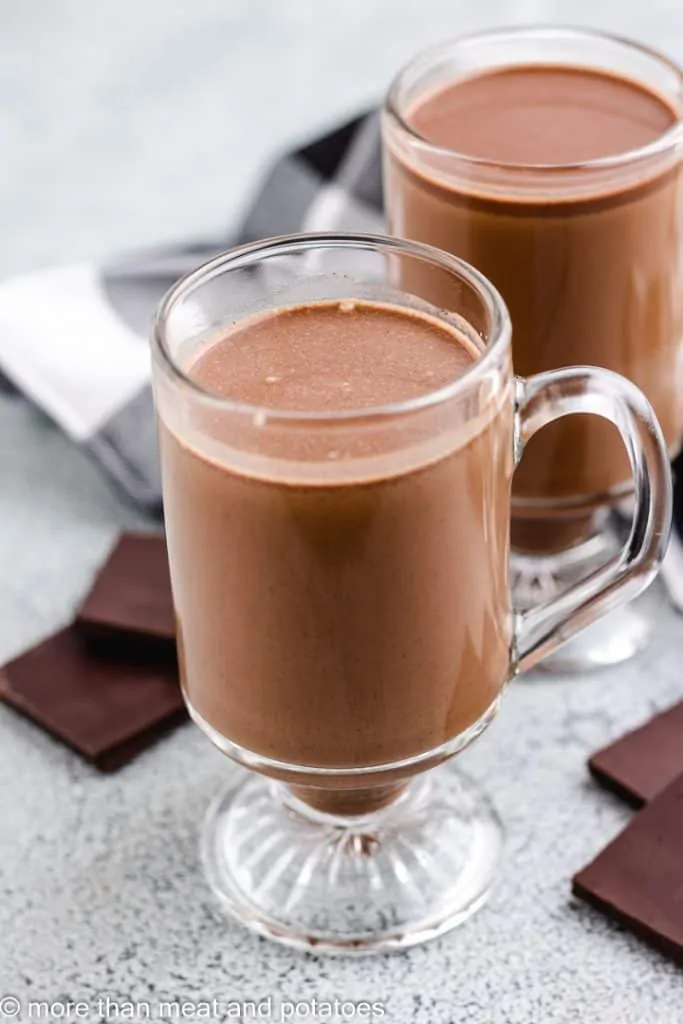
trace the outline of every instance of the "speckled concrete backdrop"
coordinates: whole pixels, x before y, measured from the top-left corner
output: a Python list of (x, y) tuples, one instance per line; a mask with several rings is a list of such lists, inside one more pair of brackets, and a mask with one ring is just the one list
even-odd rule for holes
[[(232, 769), (189, 726), (113, 778), (99, 777), (37, 730), (0, 707), (0, 994), (37, 999), (92, 1001), (94, 1021), (98, 995), (120, 1000), (334, 998), (383, 1000), (391, 1024), (551, 1024), (679, 1024), (683, 1019), (683, 979), (679, 970), (569, 898), (569, 877), (627, 820), (627, 810), (589, 784), (584, 767), (587, 752), (682, 693), (683, 621), (664, 609), (657, 644), (630, 666), (573, 683), (529, 682), (514, 686), (499, 721), (464, 759), (495, 794), (510, 831), (506, 860), (491, 904), (465, 928), (434, 944), (382, 960), (332, 961), (294, 954), (263, 942), (222, 918), (212, 905), (197, 867), (196, 834), (204, 806)], [(673, 1), (567, 0), (405, 0), (164, 0), (0, 0), (0, 273), (7, 274), (66, 259), (93, 258), (145, 244), (214, 233), (231, 223), (270, 153), (374, 101), (397, 66), (424, 44), (474, 27), (541, 19), (597, 25), (640, 36), (683, 60), (683, 7)], [(0, 660), (65, 621), (119, 526), (141, 523), (92, 464), (22, 401), (0, 398)]]

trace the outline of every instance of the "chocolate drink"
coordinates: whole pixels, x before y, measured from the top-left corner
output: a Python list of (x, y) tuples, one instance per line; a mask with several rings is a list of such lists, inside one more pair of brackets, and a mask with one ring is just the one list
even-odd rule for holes
[[(678, 446), (683, 422), (681, 363), (683, 332), (683, 180), (680, 154), (643, 157), (611, 170), (585, 163), (631, 152), (660, 138), (681, 116), (665, 100), (636, 82), (600, 71), (559, 65), (523, 65), (495, 69), (455, 80), (417, 98), (402, 116), (415, 135), (451, 153), (436, 155), (405, 144), (391, 117), (387, 116), (385, 173), (389, 226), (394, 234), (431, 243), (471, 262), (499, 288), (512, 316), (514, 370), (523, 375), (573, 364), (599, 364), (631, 378), (652, 402), (672, 452)], [(614, 501), (628, 489), (629, 467), (615, 428), (592, 416), (573, 416), (549, 426), (531, 440), (514, 478), (512, 539), (516, 548), (551, 552), (582, 538), (591, 529), (594, 508)], [(458, 165), (458, 154), (487, 163)]]
[(327, 302), (278, 309), (241, 322), (200, 350), (185, 372), (208, 392), (260, 408), (247, 418), (250, 437), (260, 423), (263, 437), (247, 451), (246, 434), (207, 410), (192, 424), (161, 424), (161, 444), (166, 516), (183, 685), (191, 708), (215, 733), (252, 752), (291, 765), (343, 768), (386, 764), (432, 750), (464, 732), (494, 705), (508, 674), (511, 627), (507, 576), (509, 497), (512, 468), (512, 403), (509, 391), (464, 422), (450, 422), (444, 406), (436, 446), (408, 422), (397, 453), (392, 424), (335, 426), (321, 433), (320, 423), (301, 421), (268, 434), (268, 409), (330, 414), (405, 401), (442, 387), (472, 368), (478, 354), (470, 340), (435, 318), (392, 305), (355, 301)]

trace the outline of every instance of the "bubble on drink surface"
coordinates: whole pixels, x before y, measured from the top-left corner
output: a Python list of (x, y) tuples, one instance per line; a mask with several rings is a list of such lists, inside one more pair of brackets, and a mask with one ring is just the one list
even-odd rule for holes
[(259, 428), (265, 426), (267, 418), (265, 411), (260, 409), (254, 414), (253, 421), (255, 426)]
[(342, 312), (351, 312), (355, 310), (356, 306), (356, 301), (351, 299), (345, 299), (340, 301), (339, 306), (339, 310)]
[(278, 383), (282, 378), (278, 375), (270, 375), (265, 378), (265, 382), (268, 384), (273, 384)]

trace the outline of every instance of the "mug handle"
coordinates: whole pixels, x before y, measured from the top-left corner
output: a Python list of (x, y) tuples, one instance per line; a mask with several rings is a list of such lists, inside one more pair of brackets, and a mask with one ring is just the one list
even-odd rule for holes
[(672, 486), (670, 465), (662, 432), (653, 409), (641, 391), (623, 376), (602, 368), (579, 366), (541, 373), (525, 379), (515, 378), (515, 466), (520, 462), (526, 442), (542, 427), (568, 414), (585, 413), (601, 416), (617, 427), (628, 454), (634, 483), (635, 510), (630, 533), (622, 549), (605, 564), (556, 598), (515, 615), (516, 671), (525, 671), (596, 619), (639, 595), (654, 579), (666, 550), (671, 526), (672, 506)]

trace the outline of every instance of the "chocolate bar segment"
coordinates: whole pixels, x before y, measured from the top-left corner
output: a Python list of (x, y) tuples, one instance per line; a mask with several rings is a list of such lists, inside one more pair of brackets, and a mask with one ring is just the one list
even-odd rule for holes
[(130, 651), (153, 647), (173, 653), (175, 641), (175, 621), (165, 540), (162, 535), (125, 533), (119, 539), (111, 552), (77, 614), (77, 622), (91, 638), (126, 645)]
[(101, 770), (108, 771), (121, 766), (186, 717), (175, 666), (169, 662), (155, 664), (142, 660), (103, 658), (94, 655), (75, 626), (69, 626), (7, 664), (0, 672), (0, 698), (76, 751)]
[(594, 861), (573, 878), (573, 892), (672, 958), (683, 963), (683, 774), (631, 820), (622, 833), (600, 853)]
[(661, 792), (683, 772), (683, 701), (594, 754), (589, 761), (589, 768), (592, 774), (601, 785), (611, 790), (635, 807), (640, 807)]

